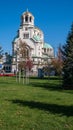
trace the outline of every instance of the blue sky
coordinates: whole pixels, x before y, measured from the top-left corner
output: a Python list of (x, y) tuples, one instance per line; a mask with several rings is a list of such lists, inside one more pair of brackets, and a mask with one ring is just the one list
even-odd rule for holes
[(21, 19), (21, 14), (27, 10), (28, 7), (29, 12), (30, 12), (34, 15), (35, 19), (35, 25), (41, 29), (43, 31), (44, 35), (45, 42), (49, 43), (50, 44), (54, 47), (55, 51), (56, 51), (60, 43), (61, 44), (63, 45), (65, 43), (68, 33), (70, 30), (71, 25), (73, 21), (73, 0), (4, 0), (0, 1), (0, 47), (1, 45), (5, 53), (6, 51), (10, 53), (12, 52), (12, 41), (14, 37), (15, 37), (20, 26)]

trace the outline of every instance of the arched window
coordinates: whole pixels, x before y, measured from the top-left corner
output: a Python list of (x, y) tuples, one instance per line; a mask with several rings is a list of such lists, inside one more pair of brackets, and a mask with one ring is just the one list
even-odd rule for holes
[(46, 53), (46, 48), (44, 48), (44, 52)]
[(48, 47), (47, 51), (48, 53), (50, 49)]
[(32, 17), (30, 15), (30, 22), (32, 22)]
[(25, 22), (28, 22), (28, 15), (26, 15), (25, 20)]

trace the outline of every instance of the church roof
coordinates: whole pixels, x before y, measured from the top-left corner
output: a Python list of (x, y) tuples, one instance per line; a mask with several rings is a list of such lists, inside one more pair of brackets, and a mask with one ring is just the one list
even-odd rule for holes
[(50, 44), (46, 43), (44, 43), (44, 47), (42, 48), (51, 48), (52, 49), (53, 48)]
[(25, 15), (32, 15), (32, 17), (34, 17), (30, 11), (29, 13), (28, 9), (26, 12), (23, 12), (22, 16)]

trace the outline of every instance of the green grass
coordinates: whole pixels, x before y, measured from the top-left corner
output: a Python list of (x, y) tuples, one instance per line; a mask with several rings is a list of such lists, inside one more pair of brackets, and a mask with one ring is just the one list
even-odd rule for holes
[(73, 130), (73, 90), (63, 90), (61, 87), (61, 81), (57, 78), (55, 77), (48, 80), (47, 78), (43, 79), (33, 78), (30, 79), (30, 84), (28, 85), (20, 83), (16, 83), (16, 81), (14, 77), (13, 78), (9, 77), (0, 77), (0, 130)]

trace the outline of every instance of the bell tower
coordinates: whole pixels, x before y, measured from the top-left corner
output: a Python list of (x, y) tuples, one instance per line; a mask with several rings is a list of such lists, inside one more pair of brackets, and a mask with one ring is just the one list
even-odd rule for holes
[(34, 24), (34, 17), (28, 10), (22, 14), (21, 19), (21, 26), (32, 26), (33, 28)]

